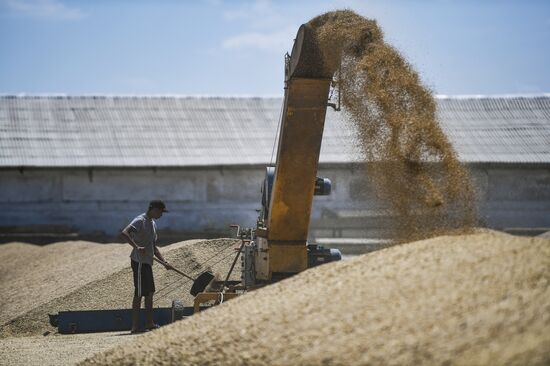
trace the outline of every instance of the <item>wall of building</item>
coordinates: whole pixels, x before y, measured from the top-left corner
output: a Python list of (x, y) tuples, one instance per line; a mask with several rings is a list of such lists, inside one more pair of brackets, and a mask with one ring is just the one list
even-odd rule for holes
[[(260, 204), (260, 188), (264, 173), (264, 166), (220, 167), (177, 169), (0, 169), (0, 241), (28, 240), (32, 233), (43, 239), (49, 235), (54, 239), (65, 238), (70, 239), (76, 235), (94, 240), (113, 240), (121, 229), (136, 215), (145, 211), (149, 200), (158, 198), (166, 201), (170, 212), (158, 221), (163, 239), (168, 242), (190, 237), (212, 237), (228, 235), (227, 225), (234, 223), (249, 226), (254, 226)], [(485, 165), (470, 166), (477, 190), (480, 219), (487, 227), (519, 231), (529, 228), (550, 228), (550, 165)], [(385, 207), (375, 200), (372, 192), (362, 186), (362, 172), (358, 165), (323, 165), (318, 175), (330, 178), (334, 184), (331, 196), (315, 198), (312, 217), (311, 236), (316, 238), (329, 237), (384, 237), (383, 226), (391, 224), (391, 219), (380, 210)]]
[(132, 218), (146, 210), (148, 202), (152, 199), (164, 199), (170, 212), (158, 221), (159, 229), (165, 231), (167, 236), (184, 233), (207, 236), (218, 235), (224, 232), (228, 224), (243, 222), (253, 223), (260, 198), (259, 183), (264, 175), (261, 168), (230, 169), (219, 167), (215, 168), (195, 169), (46, 169), (0, 170), (0, 230), (7, 234), (11, 231), (33, 231), (47, 233), (77, 232), (88, 237), (114, 237)]
[[(476, 204), (479, 224), (486, 227), (516, 233), (534, 234), (550, 230), (550, 164), (541, 165), (527, 164), (473, 164), (468, 166), (476, 191)], [(363, 172), (358, 166), (345, 168), (339, 166), (322, 169), (322, 173), (333, 181), (333, 194), (328, 197), (317, 197), (315, 201), (311, 232), (315, 237), (332, 237), (383, 238), (386, 233), (385, 227), (392, 224), (391, 216), (386, 213), (384, 204), (377, 201), (373, 191), (364, 186)]]

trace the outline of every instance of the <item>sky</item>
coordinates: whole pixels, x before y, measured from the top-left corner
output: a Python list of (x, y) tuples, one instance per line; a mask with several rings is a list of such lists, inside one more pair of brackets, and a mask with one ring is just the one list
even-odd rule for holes
[(550, 92), (550, 0), (350, 0), (280, 1), (258, 0), (243, 1), (205, 0), (186, 1), (166, 0), (149, 1), (141, 0), (0, 0), (0, 94), (57, 94), (80, 95), (103, 94), (148, 94), (281, 96), (283, 92), (284, 54), (291, 49), (298, 27), (320, 13), (343, 8), (351, 9), (366, 17), (376, 19), (384, 31), (385, 39), (399, 50), (420, 74), (424, 84), (436, 93), (446, 95), (499, 94), (538, 94)]

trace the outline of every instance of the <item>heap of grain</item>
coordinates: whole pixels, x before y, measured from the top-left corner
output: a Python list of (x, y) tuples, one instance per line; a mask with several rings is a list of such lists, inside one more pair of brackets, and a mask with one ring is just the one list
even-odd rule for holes
[(396, 49), (384, 42), (382, 31), (374, 20), (365, 19), (350, 10), (326, 13), (311, 20), (308, 24), (316, 33), (316, 41), (322, 53), (325, 67), (330, 70), (338, 70), (338, 77), (344, 110), (356, 133), (358, 148), (368, 163), (364, 185), (372, 188), (382, 202), (387, 203), (394, 213), (393, 236), (402, 241), (409, 241), (433, 236), (454, 230), (466, 232), (475, 222), (474, 194), (468, 173), (457, 159), (456, 154), (437, 122), (435, 102), (430, 91), (422, 86), (418, 75)]
[(102, 245), (95, 243), (80, 241), (54, 243), (43, 247), (36, 245), (20, 243), (8, 243), (0, 246), (0, 294), (0, 325), (35, 308), (55, 299), (66, 295), (89, 283), (93, 282), (128, 265), (127, 254), (129, 245), (117, 244)]
[[(48, 314), (54, 314), (60, 311), (129, 308), (133, 292), (132, 275), (128, 256), (131, 248), (126, 244), (110, 245), (76, 242), (52, 244), (42, 248), (29, 245), (13, 244), (0, 247), (0, 259), (28, 257), (27, 260), (17, 262), (9, 267), (10, 281), (6, 281), (4, 277), (0, 280), (0, 288), (10, 289), (5, 308), (1, 313), (3, 321), (0, 325), (0, 338), (37, 335), (53, 330), (48, 321)], [(195, 276), (208, 268), (216, 273), (226, 274), (235, 254), (233, 247), (239, 242), (232, 239), (217, 239), (213, 240), (194, 240), (173, 244), (161, 249), (165, 256), (175, 267)], [(157, 290), (155, 306), (171, 306), (172, 299), (179, 299), (188, 304), (192, 304), (192, 298), (189, 292), (192, 282), (171, 271), (166, 271), (160, 266), (154, 265), (160, 267), (155, 270), (155, 282)], [(26, 296), (17, 295), (16, 287)], [(241, 275), (236, 271), (233, 278), (237, 278)]]
[(542, 238), (523, 238), (495, 232), (484, 232), (469, 235), (445, 236), (392, 247), (347, 261), (332, 263), (313, 268), (282, 282), (254, 291), (187, 319), (139, 337), (133, 342), (96, 356), (84, 363), (106, 365), (159, 364), (201, 365), (212, 364), (237, 365), (259, 365), (450, 364), (548, 364), (550, 360), (550, 241)]

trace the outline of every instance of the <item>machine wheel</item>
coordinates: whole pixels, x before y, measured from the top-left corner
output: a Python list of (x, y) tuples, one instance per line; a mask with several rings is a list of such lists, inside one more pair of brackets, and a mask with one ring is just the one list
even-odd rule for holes
[(172, 303), (172, 322), (182, 319), (184, 315), (184, 305), (182, 301), (178, 300), (173, 300)]

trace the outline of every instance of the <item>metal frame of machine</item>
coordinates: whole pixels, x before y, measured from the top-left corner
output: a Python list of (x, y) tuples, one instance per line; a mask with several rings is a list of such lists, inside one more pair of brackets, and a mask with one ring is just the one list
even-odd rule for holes
[[(242, 268), (241, 285), (228, 288), (221, 282), (219, 291), (199, 293), (195, 299), (194, 308), (198, 309), (206, 302), (220, 303), (239, 294), (286, 278), (316, 265), (342, 259), (340, 252), (334, 249), (327, 249), (307, 242), (313, 195), (330, 195), (331, 183), (329, 179), (316, 177), (327, 105), (339, 111), (340, 103), (328, 103), (336, 67), (324, 63), (314, 37), (314, 32), (308, 24), (303, 24), (298, 31), (291, 56), (285, 56), (285, 90), (283, 110), (278, 133), (279, 137), (276, 164), (266, 168), (264, 181), (262, 187), (262, 206), (255, 229), (237, 230), (237, 236), (243, 241), (235, 259), (240, 255)], [(234, 264), (227, 276), (226, 282), (233, 270)]]

